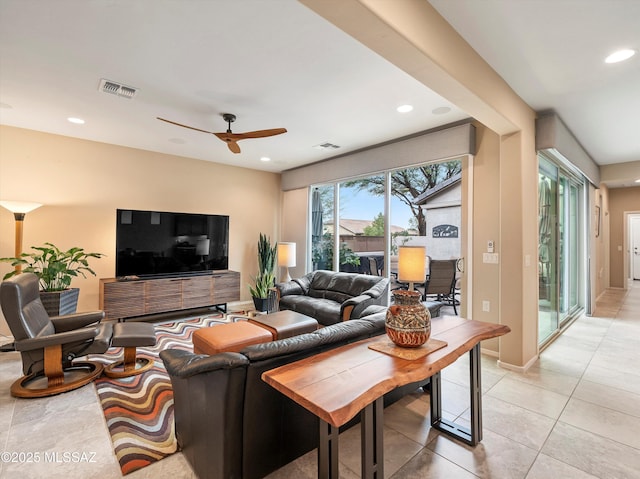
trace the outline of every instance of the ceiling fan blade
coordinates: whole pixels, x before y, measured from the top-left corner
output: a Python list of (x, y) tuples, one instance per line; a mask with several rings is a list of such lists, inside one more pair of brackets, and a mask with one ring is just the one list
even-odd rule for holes
[(200, 129), (186, 125), (182, 124), (169, 120), (159, 117), (157, 117), (157, 119), (168, 123), (186, 128), (206, 133), (213, 134), (213, 132), (208, 131)]
[(234, 141), (227, 141), (227, 144), (230, 151), (237, 154), (241, 152), (239, 145)]
[(258, 138), (273, 136), (285, 133), (288, 131), (284, 128), (277, 128), (275, 129), (271, 129), (254, 131), (242, 133), (237, 133), (233, 134), (237, 140), (241, 139)]
[(232, 133), (212, 133), (221, 140), (227, 143), (229, 149), (234, 153), (240, 153), (240, 149), (236, 141), (243, 138), (237, 138), (237, 135)]

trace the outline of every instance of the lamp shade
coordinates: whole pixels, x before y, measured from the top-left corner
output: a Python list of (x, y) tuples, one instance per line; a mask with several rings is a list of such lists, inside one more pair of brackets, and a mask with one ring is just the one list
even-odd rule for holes
[(407, 282), (411, 283), (416, 282), (424, 282), (426, 275), (426, 248), (423, 246), (399, 246), (398, 271), (398, 280), (402, 282)]
[(290, 242), (279, 242), (277, 245), (277, 251), (278, 265), (282, 267), (296, 267), (296, 243)]
[(0, 206), (1, 206), (14, 213), (20, 213), (25, 214), (30, 212), (43, 205), (42, 204), (33, 202), (17, 201), (12, 201), (0, 200)]

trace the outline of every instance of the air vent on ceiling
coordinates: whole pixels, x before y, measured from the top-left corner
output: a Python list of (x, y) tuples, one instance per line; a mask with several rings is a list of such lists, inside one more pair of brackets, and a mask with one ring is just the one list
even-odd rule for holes
[(336, 149), (340, 148), (340, 146), (333, 144), (329, 142), (324, 142), (326, 143), (319, 144), (314, 146), (314, 148), (322, 150), (327, 149)]
[(112, 94), (126, 98), (131, 99), (136, 95), (138, 90), (134, 87), (126, 86), (116, 82), (109, 80), (101, 79), (99, 87), (99, 91)]

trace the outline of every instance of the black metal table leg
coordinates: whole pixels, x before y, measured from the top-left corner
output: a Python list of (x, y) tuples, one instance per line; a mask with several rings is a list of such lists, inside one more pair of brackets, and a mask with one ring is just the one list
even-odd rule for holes
[(469, 351), (470, 371), (470, 401), (471, 423), (471, 440), (470, 444), (474, 446), (478, 444), (482, 439), (482, 401), (481, 378), (481, 367), (480, 362), (481, 358), (480, 349), (480, 344), (478, 343)]
[(384, 407), (383, 398), (380, 397), (363, 409), (361, 413), (361, 463), (362, 478), (373, 479), (383, 479), (384, 475), (383, 438), (383, 411)]
[(430, 399), (431, 421), (431, 426), (436, 429), (461, 441), (472, 446), (478, 445), (482, 438), (482, 406), (480, 352), (480, 344), (478, 343), (469, 351), (470, 371), (470, 395), (471, 427), (470, 429), (443, 418), (442, 417), (441, 382), (440, 371), (431, 377), (431, 392)]
[(318, 478), (323, 479), (339, 479), (338, 441), (339, 433), (339, 428), (333, 426), (322, 420), (319, 420), (320, 424), (320, 432), (318, 452)]

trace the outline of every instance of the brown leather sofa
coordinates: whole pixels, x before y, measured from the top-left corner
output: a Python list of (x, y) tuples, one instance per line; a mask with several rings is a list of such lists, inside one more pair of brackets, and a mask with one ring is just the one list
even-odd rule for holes
[[(380, 311), (363, 318), (337, 323), (303, 335), (246, 347), (239, 353), (222, 353), (214, 355), (197, 355), (186, 351), (169, 349), (159, 353), (173, 384), (176, 436), (184, 455), (200, 479), (233, 478), (253, 479), (263, 477), (317, 447), (319, 425), (317, 417), (262, 381), (262, 372), (351, 342), (385, 333), (385, 307), (370, 307), (369, 311)], [(388, 394), (385, 398), (386, 405), (421, 385), (413, 384)], [(434, 306), (435, 315), (440, 306)]]
[(360, 318), (368, 307), (374, 305), (387, 306), (389, 282), (387, 278), (371, 275), (317, 270), (295, 279), (275, 285), (278, 295), (278, 305), (279, 309), (291, 310), (315, 318), (320, 325), (327, 326), (341, 321)]

